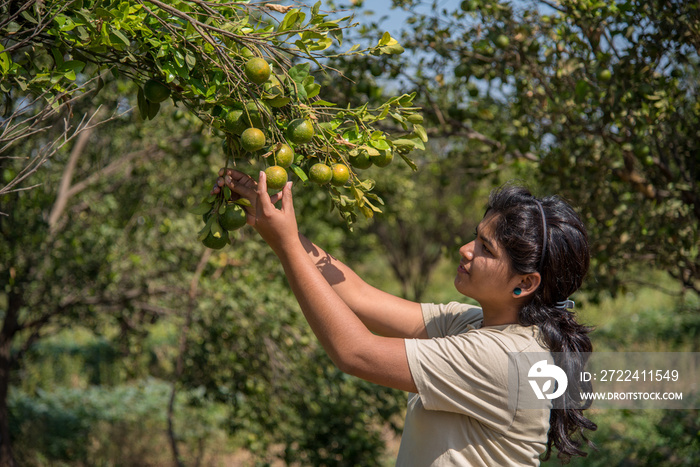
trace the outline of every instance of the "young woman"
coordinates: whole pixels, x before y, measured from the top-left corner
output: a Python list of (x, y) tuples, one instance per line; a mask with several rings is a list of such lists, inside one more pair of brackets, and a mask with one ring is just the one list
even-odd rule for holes
[(580, 287), (589, 265), (588, 239), (583, 223), (569, 205), (554, 196), (538, 200), (522, 187), (508, 186), (493, 193), (474, 240), (459, 249), (461, 257), (454, 284), (460, 293), (477, 301), (481, 308), (457, 303), (442, 305), (414, 303), (386, 293), (365, 283), (351, 269), (299, 234), (292, 201), (291, 184), (269, 197), (263, 171), (258, 182), (240, 172), (229, 170), (225, 178), (230, 190), (252, 202), (247, 211), (248, 221), (279, 257), (291, 287), (310, 326), (334, 363), (344, 372), (375, 383), (411, 392), (398, 459), (398, 466), (473, 466), (538, 465), (542, 452), (548, 458), (554, 445), (562, 458), (585, 454), (581, 449), (584, 429), (595, 430), (597, 426), (582, 415), (586, 407), (525, 409), (509, 404), (508, 355), (532, 352), (571, 355), (562, 366), (573, 375), (586, 362), (580, 354), (592, 351), (587, 328), (577, 323), (567, 298)]

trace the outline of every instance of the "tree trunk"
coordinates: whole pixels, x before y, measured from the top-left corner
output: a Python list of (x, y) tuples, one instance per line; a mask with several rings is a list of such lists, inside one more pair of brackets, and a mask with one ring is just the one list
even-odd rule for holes
[(8, 397), (10, 369), (11, 369), (11, 346), (12, 340), (19, 328), (18, 321), (18, 315), (21, 304), (21, 297), (11, 291), (8, 297), (8, 305), (2, 328), (0, 331), (0, 467), (15, 467), (16, 465), (13, 455), (10, 437), (9, 414), (7, 401)]

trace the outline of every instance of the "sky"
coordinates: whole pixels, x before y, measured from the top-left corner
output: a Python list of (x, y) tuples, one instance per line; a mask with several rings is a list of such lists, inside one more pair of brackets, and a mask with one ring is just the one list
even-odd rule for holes
[[(362, 6), (358, 11), (356, 18), (361, 24), (363, 18), (362, 13), (374, 12), (376, 18), (385, 17), (387, 18), (381, 23), (385, 30), (390, 33), (393, 37), (398, 37), (400, 31), (404, 25), (405, 21), (411, 14), (399, 8), (392, 9), (392, 0), (357, 0), (362, 2)], [(438, 0), (439, 8), (446, 8), (449, 10), (454, 10), (460, 2), (460, 0)], [(413, 11), (420, 12), (427, 12), (430, 8), (430, 0), (427, 0), (424, 5)]]

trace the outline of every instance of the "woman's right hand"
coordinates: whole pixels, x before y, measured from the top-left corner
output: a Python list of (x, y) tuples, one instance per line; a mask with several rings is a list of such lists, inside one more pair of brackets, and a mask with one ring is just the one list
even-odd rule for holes
[[(249, 201), (249, 205), (242, 205), (247, 215), (247, 223), (254, 227), (256, 223), (257, 207), (257, 183), (253, 178), (246, 174), (237, 170), (229, 168), (221, 168), (216, 183), (210, 193), (214, 195), (220, 193), (221, 189), (226, 185), (231, 191), (231, 200), (235, 201), (243, 198)], [(271, 196), (271, 200), (273, 204), (281, 199), (282, 191)]]
[[(232, 191), (232, 199), (244, 198), (249, 201), (250, 206), (244, 206), (248, 224), (254, 227), (265, 241), (271, 246), (276, 253), (281, 253), (289, 242), (299, 244), (298, 231), (293, 206), (291, 188), (291, 183), (287, 184), (282, 191), (268, 195), (265, 173), (261, 171), (258, 183), (247, 174), (233, 169), (222, 169), (220, 177), (215, 188), (226, 186)], [(281, 200), (281, 206), (278, 210), (274, 204)]]

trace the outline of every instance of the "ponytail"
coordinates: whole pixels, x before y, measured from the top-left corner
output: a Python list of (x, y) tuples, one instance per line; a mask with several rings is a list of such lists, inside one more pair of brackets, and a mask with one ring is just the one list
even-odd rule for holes
[(566, 462), (573, 456), (586, 457), (587, 453), (580, 448), (585, 444), (593, 447), (584, 430), (596, 431), (597, 425), (583, 415), (583, 411), (591, 406), (592, 400), (573, 399), (579, 394), (592, 391), (592, 383), (580, 381), (579, 377), (587, 362), (589, 353), (592, 352), (592, 344), (587, 334), (593, 329), (577, 322), (573, 313), (552, 307), (534, 306), (534, 299), (521, 310), (519, 316), (520, 324), (526, 326), (535, 325), (539, 327), (543, 341), (554, 356), (554, 363), (565, 371), (569, 382), (569, 386), (563, 397), (554, 400), (555, 404), (550, 413), (550, 428), (548, 434), (547, 449), (542, 460), (549, 460), (553, 445), (558, 451), (558, 458)]
[(591, 382), (580, 382), (578, 376), (585, 367), (592, 345), (588, 335), (592, 329), (577, 322), (575, 314), (556, 304), (565, 302), (582, 284), (590, 263), (590, 255), (588, 239), (584, 224), (572, 208), (564, 201), (556, 197), (548, 197), (538, 200), (526, 188), (513, 185), (508, 185), (491, 193), (487, 211), (499, 215), (495, 232), (496, 240), (505, 250), (511, 260), (513, 270), (518, 274), (540, 273), (541, 279), (540, 286), (532, 297), (519, 312), (519, 323), (525, 326), (538, 326), (544, 343), (554, 356), (554, 363), (566, 372), (571, 389), (566, 391), (564, 398), (557, 399), (550, 413), (550, 426), (544, 461), (550, 458), (553, 445), (558, 451), (558, 457), (565, 462), (574, 456), (588, 456), (582, 449), (584, 443), (593, 447), (584, 430), (596, 431), (597, 425), (583, 415), (583, 411), (590, 407), (591, 401), (573, 400), (580, 392), (591, 391)]

